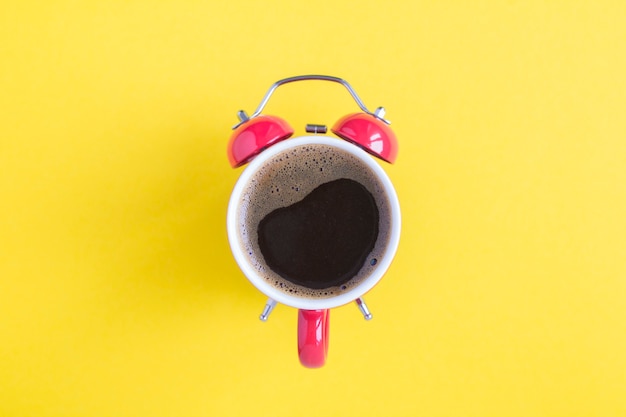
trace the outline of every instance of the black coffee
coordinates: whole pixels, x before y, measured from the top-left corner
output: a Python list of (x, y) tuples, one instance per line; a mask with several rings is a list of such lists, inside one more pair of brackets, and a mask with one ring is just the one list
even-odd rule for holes
[(238, 207), (239, 242), (251, 266), (273, 286), (291, 295), (309, 298), (322, 298), (333, 297), (358, 285), (377, 268), (378, 260), (383, 258), (390, 239), (391, 207), (385, 188), (371, 169), (355, 156), (339, 148), (323, 144), (297, 146), (276, 155), (264, 163), (245, 185)]
[(320, 185), (298, 202), (289, 206), (276, 209), (262, 219), (258, 228), (258, 241), (261, 252), (268, 266), (282, 277), (294, 284), (314, 289), (321, 289), (344, 284), (357, 275), (374, 246), (378, 236), (379, 213), (373, 196), (364, 186), (354, 180), (342, 178)]

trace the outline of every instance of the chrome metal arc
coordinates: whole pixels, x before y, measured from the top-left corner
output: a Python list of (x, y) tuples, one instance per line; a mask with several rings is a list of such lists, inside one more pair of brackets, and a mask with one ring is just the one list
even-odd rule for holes
[[(384, 108), (380, 107), (373, 112), (369, 111), (356, 92), (348, 82), (340, 78), (331, 76), (321, 75), (303, 75), (299, 76), (289, 77), (275, 82), (266, 93), (261, 102), (253, 114), (248, 117), (250, 119), (258, 116), (262, 112), (275, 90), (280, 86), (293, 82), (315, 80), (328, 81), (338, 83), (345, 87), (362, 111), (375, 117), (387, 124), (391, 123), (383, 117), (385, 113)], [(242, 111), (240, 111), (239, 116), (241, 122), (233, 128), (235, 128), (248, 119), (242, 120)]]

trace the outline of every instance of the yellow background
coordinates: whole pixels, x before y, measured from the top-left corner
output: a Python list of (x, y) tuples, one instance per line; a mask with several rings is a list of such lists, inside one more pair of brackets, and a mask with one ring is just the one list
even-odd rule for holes
[[(479, 416), (625, 416), (626, 407), (626, 7), (623, 1), (428, 1), (337, 1), (295, 2), (139, 1), (16, 1), (0, 5), (0, 415), (5, 416)], [(266, 324), (257, 319), (265, 300), (240, 273), (229, 252), (225, 230), (226, 201), (239, 173), (228, 166), (224, 150), (238, 109), (254, 110), (270, 84), (282, 77), (318, 72), (347, 78), (370, 108), (383, 105), (402, 146), (395, 166), (384, 166), (397, 188), (403, 212), (403, 232), (396, 260), (382, 282), (366, 297), (375, 319), (366, 323), (352, 304), (332, 311), (329, 363), (322, 370), (301, 369), (296, 356), (296, 310), (280, 305)], [(295, 84), (278, 90), (266, 110), (290, 121), (300, 135), (305, 123), (331, 123), (357, 108), (342, 86), (319, 82)]]

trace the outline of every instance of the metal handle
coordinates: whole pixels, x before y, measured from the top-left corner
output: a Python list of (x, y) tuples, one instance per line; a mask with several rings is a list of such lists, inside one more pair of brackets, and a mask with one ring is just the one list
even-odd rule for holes
[(275, 82), (266, 93), (261, 102), (253, 114), (249, 116), (242, 109), (237, 113), (241, 122), (232, 128), (234, 129), (244, 122), (259, 115), (266, 105), (273, 93), (279, 86), (293, 82), (315, 80), (327, 81), (339, 83), (345, 87), (362, 111), (375, 117), (381, 120), (387, 124), (391, 123), (384, 119), (385, 111), (383, 107), (379, 107), (373, 112), (369, 111), (350, 84), (346, 81), (337, 77), (322, 75), (303, 75), (299, 76), (289, 77)]

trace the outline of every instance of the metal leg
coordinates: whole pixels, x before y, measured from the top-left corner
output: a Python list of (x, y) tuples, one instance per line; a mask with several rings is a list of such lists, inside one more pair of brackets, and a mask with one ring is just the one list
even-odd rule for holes
[(373, 316), (372, 315), (369, 310), (367, 306), (362, 298), (357, 298), (355, 301), (359, 309), (363, 315), (366, 321), (367, 320), (371, 320)]
[(265, 305), (262, 313), (259, 318), (260, 318), (260, 320), (265, 322), (276, 305), (277, 303), (276, 301), (270, 298)]

